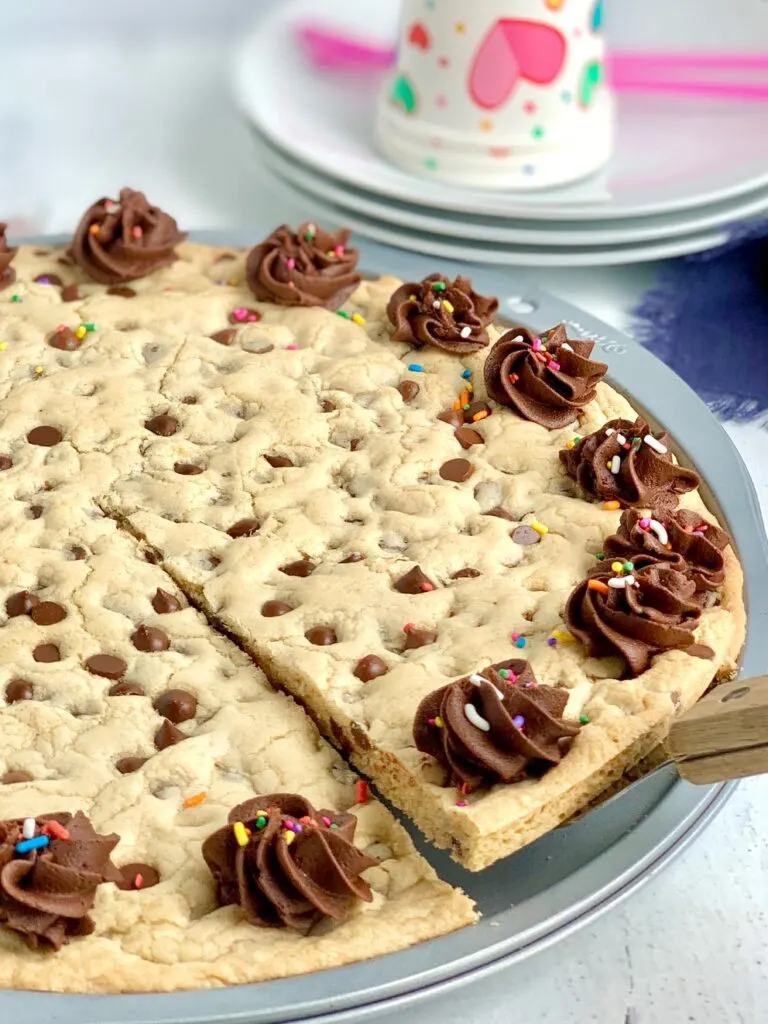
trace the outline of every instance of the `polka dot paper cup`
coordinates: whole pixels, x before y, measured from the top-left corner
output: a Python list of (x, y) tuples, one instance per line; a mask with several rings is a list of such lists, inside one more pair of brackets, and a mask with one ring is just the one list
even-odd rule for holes
[(397, 64), (380, 99), (377, 121), (378, 148), (398, 167), (436, 180), (475, 187), (530, 189), (560, 185), (577, 180), (599, 169), (611, 155), (613, 132), (613, 102), (605, 82), (601, 0), (404, 0)]

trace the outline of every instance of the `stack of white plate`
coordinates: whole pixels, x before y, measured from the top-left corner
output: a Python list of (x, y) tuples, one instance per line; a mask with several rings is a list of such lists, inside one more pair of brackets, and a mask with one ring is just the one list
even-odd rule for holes
[(351, 0), (299, 0), (278, 6), (241, 45), (236, 62), (235, 87), (238, 105), (254, 129), (262, 160), (302, 208), (329, 226), (344, 225), (379, 242), (443, 258), (528, 267), (618, 265), (699, 252), (727, 242), (734, 224), (768, 212), (768, 104), (715, 103), (669, 97), (621, 97), (618, 149), (610, 167), (598, 178), (567, 187), (535, 193), (501, 193), (443, 185), (399, 171), (378, 154), (373, 143), (373, 114), (380, 81), (375, 74), (318, 73), (297, 44), (296, 27), (322, 15), (323, 23), (349, 35), (389, 44), (395, 37), (396, 3)]

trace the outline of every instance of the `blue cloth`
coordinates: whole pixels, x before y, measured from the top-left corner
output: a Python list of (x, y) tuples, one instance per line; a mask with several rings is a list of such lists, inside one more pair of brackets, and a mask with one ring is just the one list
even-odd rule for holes
[(733, 228), (730, 242), (720, 248), (675, 262), (666, 268), (654, 289), (645, 295), (636, 311), (636, 337), (681, 376), (722, 419), (744, 421), (763, 419), (768, 424), (768, 245), (768, 220)]

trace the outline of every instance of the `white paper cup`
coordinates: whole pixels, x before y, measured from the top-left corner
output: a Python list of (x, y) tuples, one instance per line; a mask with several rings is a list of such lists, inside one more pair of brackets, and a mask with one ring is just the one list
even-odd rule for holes
[(613, 132), (613, 100), (603, 80), (604, 52), (601, 0), (404, 0), (396, 69), (391, 75), (378, 105), (377, 128), (378, 147), (398, 167), (436, 180), (477, 187), (531, 189), (560, 185), (582, 178), (600, 168), (610, 156)]

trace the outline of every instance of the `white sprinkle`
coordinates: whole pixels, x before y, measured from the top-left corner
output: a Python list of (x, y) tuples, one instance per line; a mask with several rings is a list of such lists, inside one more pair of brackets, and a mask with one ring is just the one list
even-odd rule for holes
[(649, 522), (648, 527), (656, 536), (661, 544), (665, 545), (669, 542), (668, 533), (665, 527), (658, 521), (654, 519), (650, 519)]
[(615, 429), (613, 428), (607, 428), (605, 432), (606, 436), (610, 436), (615, 433)]
[(633, 576), (630, 575), (625, 577), (615, 577), (607, 581), (609, 586), (615, 589), (623, 589), (629, 585), (633, 585), (635, 581)]
[(30, 839), (35, 836), (36, 828), (36, 822), (35, 818), (25, 818), (22, 827), (22, 832), (24, 839)]
[(610, 468), (611, 473), (615, 475), (619, 473), (621, 466), (621, 462), (620, 458), (618, 454), (613, 456), (611, 461)]
[(442, 309), (442, 304), (439, 300), (435, 300), (432, 305), (433, 305), (433, 309), (438, 310)]
[(619, 433), (616, 436), (616, 440), (617, 440), (619, 444), (623, 445), (626, 444), (626, 438), (623, 434)]
[(633, 575), (630, 574), (625, 577), (625, 582), (626, 586), (639, 586), (636, 581)]
[(571, 346), (566, 342), (562, 343), (559, 347), (560, 350), (566, 350), (572, 352), (573, 352), (573, 350)]
[(463, 338), (468, 338), (471, 336), (472, 330), (470, 326), (466, 326), (461, 330), (460, 335)]
[(704, 603), (704, 607), (707, 609), (711, 608), (718, 604), (718, 596), (717, 592), (713, 591), (709, 591), (705, 594)]
[(475, 673), (469, 677), (469, 681), (474, 685), (479, 686), (484, 682), (489, 684), (493, 689), (500, 700), (503, 700), (503, 694), (494, 684), (480, 675)]
[(654, 437), (648, 433), (643, 439), (646, 444), (658, 453), (662, 455), (667, 454), (668, 450), (665, 446)]
[(465, 714), (470, 723), (479, 729), (485, 732), (490, 732), (490, 724), (480, 715), (472, 704), (468, 703), (464, 707)]

